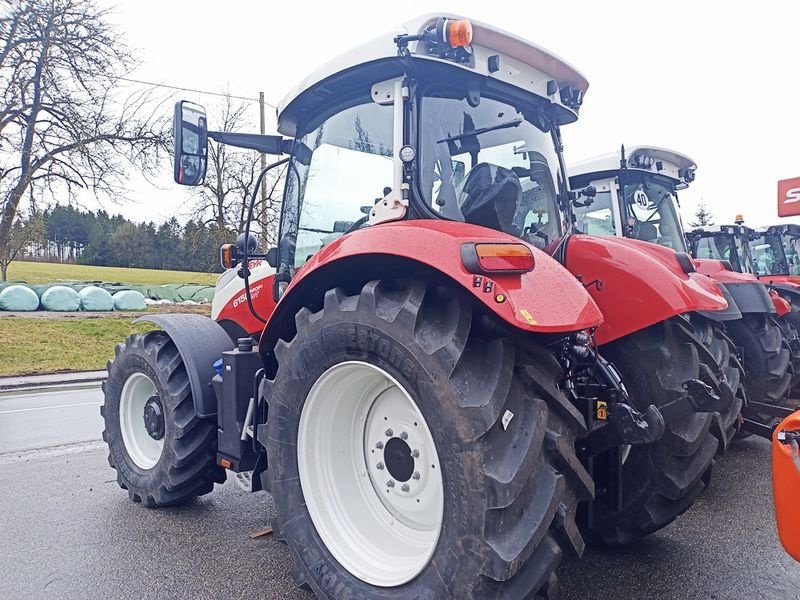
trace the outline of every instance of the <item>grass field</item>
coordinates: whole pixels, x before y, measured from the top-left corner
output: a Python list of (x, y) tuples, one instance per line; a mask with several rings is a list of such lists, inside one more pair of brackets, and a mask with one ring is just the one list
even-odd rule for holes
[(130, 317), (103, 317), (99, 318), (53, 319), (7, 318), (0, 321), (0, 376), (21, 375), (75, 371), (99, 370), (104, 369), (107, 361), (114, 356), (114, 347), (132, 333), (147, 331), (156, 327), (152, 324), (146, 323), (133, 324)]
[(214, 274), (178, 271), (91, 266), (53, 263), (45, 263), (14, 261), (9, 265), (8, 282), (21, 281), (31, 284), (39, 284), (54, 283), (61, 281), (99, 281), (109, 283), (148, 284), (154, 285), (194, 283), (213, 286), (218, 275)]

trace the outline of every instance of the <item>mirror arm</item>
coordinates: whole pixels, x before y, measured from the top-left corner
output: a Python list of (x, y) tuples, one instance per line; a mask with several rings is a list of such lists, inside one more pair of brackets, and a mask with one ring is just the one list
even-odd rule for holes
[(231, 146), (258, 151), (265, 154), (278, 155), (291, 152), (293, 140), (289, 139), (285, 139), (280, 136), (240, 133), (208, 131), (208, 137), (220, 143)]

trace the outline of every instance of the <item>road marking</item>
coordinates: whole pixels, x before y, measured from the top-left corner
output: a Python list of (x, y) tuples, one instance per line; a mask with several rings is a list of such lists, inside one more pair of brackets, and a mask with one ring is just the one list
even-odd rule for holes
[(0, 415), (4, 414), (19, 413), (34, 411), (47, 410), (52, 410), (62, 408), (82, 406), (92, 406), (90, 405), (99, 406), (103, 403), (99, 402), (85, 402), (83, 403), (76, 403), (61, 405), (38, 407), (19, 409), (0, 411)]
[(61, 456), (101, 450), (107, 447), (103, 440), (82, 442), (52, 447), (9, 452), (0, 454), (0, 465), (9, 464), (31, 460), (57, 457)]

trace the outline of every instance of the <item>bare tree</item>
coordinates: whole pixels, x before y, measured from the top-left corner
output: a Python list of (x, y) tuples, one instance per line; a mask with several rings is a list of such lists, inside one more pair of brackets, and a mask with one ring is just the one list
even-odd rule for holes
[(129, 165), (147, 174), (155, 172), (160, 154), (167, 149), (169, 123), (147, 92), (130, 91), (119, 79), (135, 65), (133, 55), (107, 20), (107, 11), (98, 9), (93, 0), (3, 0), (0, 21), (0, 200), (2, 207), (0, 222), (0, 261), (5, 266), (11, 257), (10, 240), (13, 223), (26, 192), (43, 199), (45, 204), (60, 197), (71, 201), (82, 188), (114, 200), (124, 195)]
[[(256, 151), (239, 149), (210, 141), (209, 145), (208, 168), (205, 182), (195, 193), (195, 214), (206, 224), (213, 223), (230, 235), (236, 235), (244, 230), (251, 195), (260, 171), (259, 155)], [(282, 190), (283, 171), (279, 169), (267, 172), (266, 181), (267, 196), (266, 205), (259, 194), (256, 199), (251, 231), (262, 234), (264, 246), (274, 245), (277, 237), (277, 216), (280, 197)], [(251, 132), (255, 129), (252, 122), (248, 117), (247, 104), (235, 101), (227, 94), (216, 110), (211, 111), (209, 122), (213, 130), (228, 132)], [(268, 223), (267, 233), (261, 232), (261, 222)], [(218, 115), (215, 119), (214, 112)]]

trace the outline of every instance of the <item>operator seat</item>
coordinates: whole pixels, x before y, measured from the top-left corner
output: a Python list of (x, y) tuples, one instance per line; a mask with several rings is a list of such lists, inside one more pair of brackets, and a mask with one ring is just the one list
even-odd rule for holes
[(641, 222), (638, 227), (636, 238), (643, 241), (655, 241), (658, 237), (658, 230), (654, 224), (645, 222)]
[(522, 197), (522, 187), (519, 179), (515, 173), (509, 169), (489, 163), (478, 163), (467, 175), (458, 194), (458, 203), (465, 222), (482, 226), (519, 236), (522, 230), (513, 223)]

